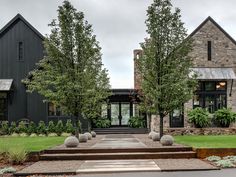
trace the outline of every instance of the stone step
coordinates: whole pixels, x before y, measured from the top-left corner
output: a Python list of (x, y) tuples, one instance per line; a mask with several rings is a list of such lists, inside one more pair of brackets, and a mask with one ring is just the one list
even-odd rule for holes
[(110, 128), (94, 128), (93, 131), (94, 131), (98, 134), (143, 134), (148, 133), (148, 129), (146, 128), (138, 128), (122, 127), (112, 127)]
[(84, 153), (66, 154), (68, 153), (62, 154), (46, 154), (40, 155), (40, 160), (87, 160), (102, 160), (100, 159), (107, 160), (126, 159), (165, 159), (170, 158), (174, 159), (183, 158), (196, 158), (196, 153), (192, 151), (188, 151), (184, 152), (141, 152), (117, 153)]
[(89, 153), (132, 153), (137, 152), (135, 153), (142, 152), (179, 152), (192, 151), (192, 147), (182, 147), (170, 146), (171, 147), (164, 146), (163, 147), (155, 148), (94, 148), (90, 149), (86, 148), (70, 148), (56, 149), (52, 149), (44, 150), (43, 154), (72, 154)]

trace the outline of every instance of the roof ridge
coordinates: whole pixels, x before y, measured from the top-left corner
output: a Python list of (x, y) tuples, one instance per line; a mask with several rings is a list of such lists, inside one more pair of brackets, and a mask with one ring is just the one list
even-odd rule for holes
[(197, 33), (208, 21), (211, 21), (222, 33), (223, 31), (223, 33), (227, 38), (231, 40), (231, 42), (233, 42), (236, 46), (236, 42), (235, 39), (228, 34), (211, 16), (208, 16), (193, 32), (188, 36), (191, 37)]
[(34, 32), (35, 32), (43, 41), (45, 37), (35, 28), (19, 13), (15, 16), (15, 17), (10, 20), (1, 30), (0, 28), (0, 38), (2, 35), (13, 23), (19, 19), (21, 20)]

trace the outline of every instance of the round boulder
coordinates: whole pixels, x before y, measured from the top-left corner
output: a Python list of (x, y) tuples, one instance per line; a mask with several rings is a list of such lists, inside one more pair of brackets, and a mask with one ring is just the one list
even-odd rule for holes
[(69, 148), (76, 147), (79, 145), (79, 140), (74, 136), (70, 136), (66, 138), (64, 142), (65, 146)]
[(155, 141), (160, 141), (160, 134), (155, 132), (152, 134), (152, 140)]
[(91, 131), (91, 134), (94, 139), (96, 136), (96, 132), (95, 131)]
[(88, 136), (84, 134), (80, 134), (79, 137), (79, 142), (84, 143), (86, 143), (88, 139)]
[(160, 139), (160, 143), (164, 146), (172, 146), (174, 142), (174, 138), (170, 135), (166, 135), (162, 136), (162, 138)]
[(148, 138), (151, 139), (152, 139), (152, 134), (157, 132), (152, 131), (148, 134)]
[(90, 139), (91, 141), (92, 137), (91, 133), (87, 132), (85, 133), (84, 133), (88, 138), (89, 141)]

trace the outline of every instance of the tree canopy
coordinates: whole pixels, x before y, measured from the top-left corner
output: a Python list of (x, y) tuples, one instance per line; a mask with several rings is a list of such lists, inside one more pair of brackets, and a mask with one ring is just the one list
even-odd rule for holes
[(152, 4), (148, 7), (146, 24), (148, 36), (143, 43), (140, 44), (143, 51), (142, 55), (138, 62), (140, 74), (142, 78), (141, 87), (141, 91), (145, 107), (148, 111), (156, 114), (160, 116), (160, 136), (163, 136), (163, 118), (174, 110), (181, 108), (183, 104), (191, 98), (196, 82), (194, 78), (190, 78), (189, 75), (191, 71), (192, 61), (189, 55), (192, 48), (192, 41), (187, 37), (187, 33), (183, 23), (181, 20), (180, 9), (174, 9), (170, 1), (171, 0), (154, 0)]
[(84, 116), (91, 119), (100, 116), (101, 103), (106, 99), (109, 94), (109, 88), (110, 88), (107, 70), (103, 67), (102, 60), (101, 49), (95, 35), (93, 33), (92, 26), (85, 20), (84, 13), (76, 10), (69, 1), (64, 1), (62, 5), (58, 9), (58, 18), (53, 20), (49, 26), (51, 27), (51, 34), (46, 36), (44, 43), (45, 55), (43, 59), (38, 63), (38, 67), (30, 73), (30, 77), (29, 77), (23, 81), (27, 86), (28, 91), (32, 92), (35, 91), (44, 96), (45, 100), (53, 103), (61, 107), (62, 110), (67, 114), (80, 118)]

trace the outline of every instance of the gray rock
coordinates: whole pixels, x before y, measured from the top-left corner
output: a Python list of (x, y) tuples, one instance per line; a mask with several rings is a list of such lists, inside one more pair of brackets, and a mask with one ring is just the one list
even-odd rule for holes
[(74, 136), (69, 136), (71, 137), (67, 137), (64, 142), (64, 145), (69, 148), (76, 147), (79, 145), (79, 140)]
[(152, 134), (157, 132), (151, 131), (148, 136), (149, 139), (152, 139)]
[(172, 146), (174, 142), (174, 138), (170, 135), (166, 135), (162, 136), (162, 137), (160, 141), (160, 143), (164, 146)]
[(84, 134), (80, 134), (79, 137), (79, 142), (84, 143), (86, 143), (88, 140), (88, 136)]
[(90, 139), (91, 141), (92, 137), (91, 133), (87, 132), (85, 133), (84, 133), (88, 138), (89, 141)]
[(160, 134), (155, 132), (153, 133), (152, 134), (152, 140), (155, 141), (159, 141), (160, 139)]
[(91, 134), (94, 139), (96, 136), (96, 132), (95, 131), (91, 131)]

